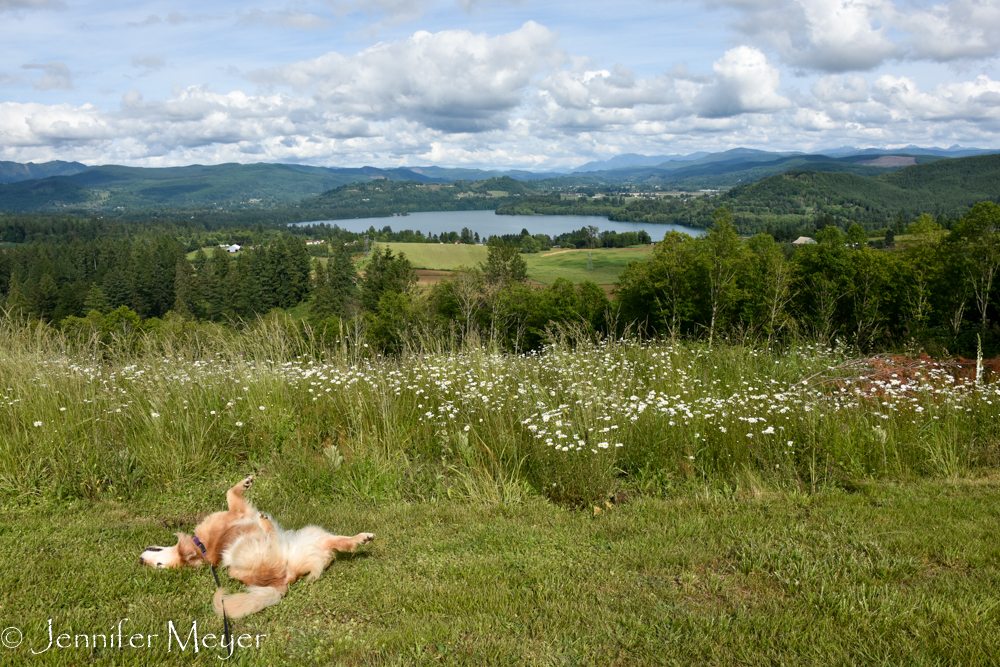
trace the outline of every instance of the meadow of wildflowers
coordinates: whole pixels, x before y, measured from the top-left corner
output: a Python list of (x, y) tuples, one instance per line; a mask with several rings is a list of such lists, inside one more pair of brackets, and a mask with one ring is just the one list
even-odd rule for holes
[(929, 360), (855, 359), (849, 350), (804, 344), (779, 351), (658, 341), (614, 340), (555, 343), (536, 354), (518, 356), (480, 348), (394, 357), (370, 356), (361, 341), (331, 350), (316, 350), (278, 319), (264, 319), (240, 332), (219, 328), (218, 336), (151, 338), (119, 348), (100, 345), (73, 347), (45, 325), (26, 326), (6, 318), (0, 330), (0, 494), (74, 497), (129, 496), (141, 488), (265, 469), (302, 488), (369, 499), (475, 498), (503, 504), (535, 493), (572, 506), (596, 502), (621, 492), (661, 495), (686, 484), (722, 486), (763, 483), (808, 488), (862, 478), (958, 475), (996, 462), (1000, 384), (957, 367)]

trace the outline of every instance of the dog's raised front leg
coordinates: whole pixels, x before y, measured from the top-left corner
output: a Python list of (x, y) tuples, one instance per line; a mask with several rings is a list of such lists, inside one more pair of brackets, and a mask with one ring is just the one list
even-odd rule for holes
[(258, 516), (258, 521), (260, 525), (262, 530), (265, 534), (269, 534), (275, 532), (275, 528), (269, 516), (263, 512), (260, 512)]
[(252, 507), (246, 501), (243, 496), (245, 490), (249, 488), (253, 484), (254, 478), (252, 474), (227, 491), (226, 497), (229, 507), (229, 511), (244, 514)]
[(374, 540), (375, 535), (371, 533), (361, 533), (352, 537), (336, 536), (328, 536), (322, 544), (323, 550), (333, 550), (343, 552), (354, 552), (358, 547), (369, 543)]

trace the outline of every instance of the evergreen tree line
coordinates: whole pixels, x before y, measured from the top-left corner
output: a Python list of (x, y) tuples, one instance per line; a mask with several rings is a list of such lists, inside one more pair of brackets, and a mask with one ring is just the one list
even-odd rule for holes
[(59, 324), (70, 317), (82, 317), (95, 310), (103, 314), (125, 306), (142, 318), (161, 318), (171, 311), (187, 319), (217, 320), (252, 317), (275, 308), (292, 308), (311, 292), (310, 277), (311, 261), (302, 236), (282, 235), (234, 257), (218, 246), (210, 254), (199, 248), (193, 262), (187, 259), (187, 249), (171, 236), (165, 234), (148, 241), (123, 239), (85, 242), (78, 239), (62, 245), (37, 243), (0, 252), (0, 288), (5, 293), (4, 308)]

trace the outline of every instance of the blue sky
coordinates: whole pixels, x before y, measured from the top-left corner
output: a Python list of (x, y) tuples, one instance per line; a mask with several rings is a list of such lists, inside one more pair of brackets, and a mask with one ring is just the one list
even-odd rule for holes
[(24, 162), (57, 159), (150, 166), (231, 162), (292, 162), (329, 166), (462, 166), (561, 170), (628, 152), (652, 155), (747, 147), (771, 150), (813, 150), (845, 145), (882, 147), (952, 145), (1000, 148), (1000, 0), (958, 0), (941, 4), (916, 0), (620, 0), (615, 3), (586, 0), (305, 0), (294, 2), (0, 0), (0, 159)]

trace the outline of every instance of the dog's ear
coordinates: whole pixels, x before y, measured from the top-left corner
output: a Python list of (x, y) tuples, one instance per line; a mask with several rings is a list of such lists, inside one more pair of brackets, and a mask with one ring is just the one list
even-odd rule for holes
[(198, 565), (203, 559), (201, 551), (194, 543), (193, 539), (189, 535), (180, 532), (176, 534), (178, 541), (177, 547), (179, 559), (182, 565)]

